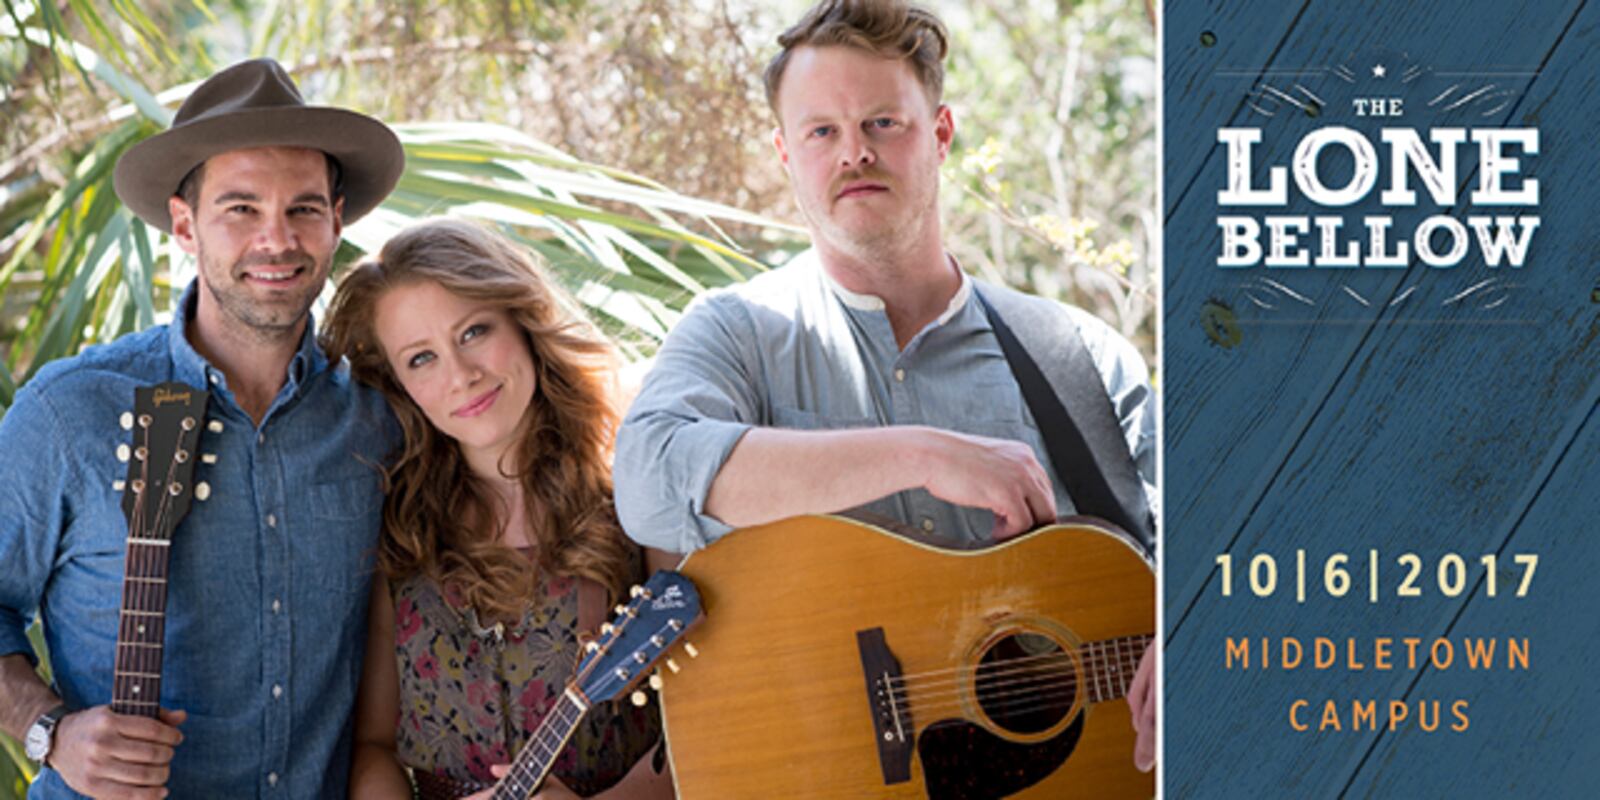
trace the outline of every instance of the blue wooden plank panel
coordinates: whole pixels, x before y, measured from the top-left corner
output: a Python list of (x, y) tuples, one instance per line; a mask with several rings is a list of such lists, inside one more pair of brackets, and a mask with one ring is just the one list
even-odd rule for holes
[[(1165, 502), (1168, 518), (1183, 523), (1183, 534), (1170, 537), (1168, 568), (1169, 610), (1182, 609), (1198, 592), (1212, 554), (1230, 538), (1274, 474), (1365, 336), (1376, 311), (1342, 299), (1331, 284), (1309, 295), (1319, 304), (1300, 315), (1327, 323), (1319, 326), (1282, 325), (1283, 312), (1265, 313), (1246, 305), (1239, 286), (1264, 272), (1259, 268), (1248, 274), (1219, 270), (1214, 264), (1220, 248), (1215, 193), (1226, 181), (1215, 130), (1227, 126), (1262, 126), (1265, 141), (1257, 149), (1260, 163), (1286, 164), (1301, 135), (1328, 123), (1333, 110), (1314, 118), (1286, 111), (1266, 119), (1248, 110), (1216, 120), (1166, 117), (1168, 153), (1187, 146), (1190, 160), (1204, 164), (1197, 186), (1168, 222), (1164, 303), (1168, 454)], [(1464, 13), (1452, 4), (1410, 4), (1378, 13), (1378, 7), (1320, 2), (1307, 9), (1271, 67), (1287, 69), (1338, 63), (1391, 49), (1384, 42), (1405, 42), (1413, 62), (1484, 71), (1503, 65), (1502, 53), (1543, 53), (1560, 35), (1571, 15), (1552, 5), (1506, 4), (1476, 5)], [(1189, 59), (1208, 59), (1191, 42), (1211, 21), (1174, 12), (1168, 21), (1168, 69)], [(1407, 270), (1359, 270), (1343, 279), (1376, 304), (1386, 303), (1406, 286)], [(1204, 333), (1204, 313), (1215, 298), (1225, 300), (1235, 312), (1243, 339), (1236, 347), (1222, 348)], [(1326, 76), (1319, 81), (1307, 77), (1293, 81), (1310, 85), (1329, 109), (1341, 109), (1372, 82), (1353, 85)], [(1463, 268), (1458, 275), (1432, 276), (1429, 283), (1459, 290), (1476, 278)], [(1398, 230), (1408, 230), (1425, 210), (1391, 209)], [(1300, 199), (1276, 213), (1313, 213), (1318, 210)], [(1377, 122), (1357, 123), (1344, 111), (1339, 122), (1376, 132)], [(1243, 4), (1271, 17), (1270, 2)], [(1240, 470), (1254, 470), (1255, 481), (1241, 480)], [(1166, 184), (1169, 198), (1175, 189), (1170, 173)], [(1265, 276), (1288, 280), (1279, 269)], [(1528, 77), (1506, 83), (1526, 87)], [(1176, 103), (1169, 85), (1168, 107)]]
[[(1410, 670), (1223, 670), (1222, 640), (1230, 636), (1315, 638), (1460, 635), (1519, 630), (1551, 652), (1560, 647), (1556, 624), (1582, 593), (1565, 563), (1553, 591), (1514, 608), (1472, 596), (1448, 598), (1427, 587), (1420, 598), (1397, 599), (1395, 557), (1408, 549), (1425, 555), (1429, 579), (1441, 553), (1459, 552), (1468, 562), (1503, 549), (1533, 498), (1562, 505), (1570, 521), (1600, 516), (1592, 462), (1567, 457), (1600, 392), (1596, 308), (1590, 297), (1600, 259), (1600, 236), (1590, 217), (1600, 202), (1593, 137), (1600, 114), (1596, 30), (1600, 9), (1577, 2), (1533, 8), (1428, 4), (1370, 14), (1350, 29), (1351, 6), (1317, 3), (1304, 10), (1274, 64), (1343, 46), (1371, 64), (1385, 43), (1403, 43), (1410, 61), (1514, 90), (1510, 103), (1472, 126), (1538, 125), (1543, 147), (1524, 172), (1541, 180), (1543, 225), (1527, 266), (1507, 277), (1501, 305), (1444, 302), (1491, 273), (1468, 261), (1452, 272), (1425, 268), (1286, 278), (1318, 302), (1294, 313), (1250, 307), (1234, 348), (1213, 345), (1197, 328), (1198, 306), (1222, 294), (1238, 299), (1237, 278), (1216, 268), (1215, 189), (1223, 184), (1220, 158), (1201, 167), (1198, 186), (1175, 210), (1167, 232), (1167, 606), (1170, 637), (1167, 664), (1167, 789), (1171, 796), (1336, 796), (1353, 778), (1357, 795), (1436, 796), (1445, 786), (1471, 797), (1486, 785), (1451, 780), (1464, 765), (1503, 776), (1497, 786), (1553, 785), (1533, 745), (1507, 746), (1495, 724), (1522, 706), (1497, 692), (1523, 677), (1538, 680), (1545, 728), (1568, 732), (1595, 709), (1593, 690), (1571, 689), (1572, 647), (1552, 656), (1539, 677), (1441, 673), (1438, 680), (1477, 685), (1474, 728), (1463, 734), (1350, 732), (1298, 733), (1287, 722), (1294, 700), (1311, 701), (1310, 723), (1324, 700), (1414, 701), (1465, 690), (1454, 683), (1437, 692)], [(1361, 596), (1330, 599), (1316, 589), (1327, 554), (1349, 551), (1360, 568), (1370, 548), (1382, 554), (1384, 596), (1374, 605)], [(1271, 599), (1254, 599), (1236, 576), (1233, 598), (1219, 598), (1212, 558), (1230, 548), (1241, 562), (1258, 551), (1276, 555), (1282, 583)], [(1331, 122), (1322, 117), (1282, 118), (1282, 130), (1239, 118), (1230, 124), (1264, 127), (1263, 160), (1283, 165), (1301, 133)], [(1439, 208), (1381, 209), (1373, 197), (1349, 214), (1388, 213), (1405, 233)], [(1310, 554), (1308, 602), (1294, 602), (1293, 561), (1297, 548)], [(1459, 123), (1443, 114), (1410, 114), (1396, 124), (1419, 128)], [(1330, 213), (1303, 203), (1256, 213)], [(1346, 287), (1374, 302), (1363, 306), (1326, 291)], [(1583, 709), (1564, 716), (1548, 704), (1564, 698)], [(1376, 122), (1339, 120), (1376, 137)], [(1586, 544), (1572, 561), (1592, 560), (1596, 547)], [(1350, 96), (1326, 91), (1329, 110)], [(1457, 618), (1468, 601), (1485, 610)], [(1592, 663), (1595, 652), (1586, 642), (1577, 649)], [(1224, 121), (1201, 124), (1211, 138)], [(1516, 613), (1520, 629), (1495, 616)]]
[[(1592, 413), (1574, 444), (1565, 452), (1502, 553), (1536, 553), (1542, 555), (1527, 597), (1508, 602), (1474, 593), (1449, 629), (1485, 635), (1530, 637), (1529, 669), (1498, 669), (1493, 676), (1459, 668), (1425, 671), (1406, 699), (1466, 700), (1470, 726), (1461, 736), (1431, 734), (1410, 727), (1381, 735), (1349, 787), (1354, 797), (1594, 797), (1600, 750), (1600, 726), (1594, 723), (1600, 707), (1600, 681), (1594, 680), (1594, 667), (1600, 663), (1600, 614), (1595, 614), (1600, 551), (1593, 543), (1596, 526), (1594, 503), (1581, 501), (1600, 492), (1600, 413)], [(1520, 580), (1521, 569), (1509, 569), (1501, 582)], [(1449, 771), (1418, 767), (1450, 763)], [(1480, 757), (1461, 759), (1463, 748)]]

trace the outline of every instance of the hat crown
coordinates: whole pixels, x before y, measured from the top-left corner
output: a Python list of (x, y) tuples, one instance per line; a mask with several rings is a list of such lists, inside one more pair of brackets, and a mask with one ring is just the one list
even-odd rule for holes
[(295, 84), (284, 69), (273, 59), (255, 59), (237, 64), (216, 74), (199, 85), (183, 103), (174, 118), (173, 128), (210, 117), (247, 110), (280, 107), (304, 107), (305, 103)]

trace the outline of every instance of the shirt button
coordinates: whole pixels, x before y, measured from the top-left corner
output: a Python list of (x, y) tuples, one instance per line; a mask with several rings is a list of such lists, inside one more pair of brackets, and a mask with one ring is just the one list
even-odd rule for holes
[(266, 517), (265, 521), (268, 527), (276, 527), (276, 518), (274, 514), (269, 513)]
[(275, 699), (281, 698), (282, 694), (282, 689), (281, 685), (277, 685), (275, 684), (272, 688), (272, 694)]
[(214, 372), (208, 375), (209, 382), (213, 385), (218, 385), (220, 381), (219, 377)]
[(905, 378), (905, 370), (897, 368), (894, 373), (895, 380), (898, 382), (903, 382)]
[(275, 787), (278, 781), (278, 776), (276, 772), (272, 772), (267, 775), (267, 780), (270, 786), (274, 786)]
[(257, 439), (258, 445), (264, 445), (265, 441), (264, 433), (258, 433), (258, 437)]
[(934, 531), (935, 527), (934, 521), (930, 518), (924, 518), (921, 523), (923, 530), (930, 533)]
[(277, 614), (280, 613), (281, 607), (281, 603), (277, 598), (272, 601), (271, 609), (273, 614)]

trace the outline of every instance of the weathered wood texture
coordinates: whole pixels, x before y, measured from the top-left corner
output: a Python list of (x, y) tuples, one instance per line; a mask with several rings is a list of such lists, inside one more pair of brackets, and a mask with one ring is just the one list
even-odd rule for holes
[[(1253, 0), (1207, 5), (1174, 2), (1166, 7), (1166, 125), (1165, 443), (1166, 788), (1170, 796), (1586, 796), (1598, 776), (1600, 694), (1580, 666), (1600, 660), (1594, 628), (1596, 545), (1591, 532), (1600, 512), (1593, 413), (1600, 392), (1596, 281), (1600, 276), (1600, 169), (1595, 134), (1600, 131), (1600, 3), (1281, 3)], [(1396, 238), (1432, 215), (1535, 214), (1543, 219), (1523, 268), (1488, 268), (1474, 248), (1458, 266), (1443, 270), (1412, 261), (1401, 269), (1221, 269), (1218, 214), (1342, 215), (1348, 232), (1366, 215), (1391, 215)], [(1377, 200), (1389, 183), (1388, 151), (1377, 131), (1388, 127), (1538, 127), (1541, 152), (1524, 158), (1522, 175), (1541, 181), (1538, 208), (1472, 207), (1468, 192), (1477, 185), (1476, 146), (1462, 146), (1456, 204), (1440, 209), (1412, 176), (1418, 206), (1385, 208)], [(1219, 209), (1216, 193), (1225, 185), (1225, 149), (1215, 139), (1219, 127), (1259, 127), (1255, 185), (1264, 186), (1267, 165), (1287, 165), (1303, 134), (1337, 123), (1371, 138), (1380, 158), (1378, 185), (1357, 205), (1333, 209), (1311, 204), (1292, 186), (1286, 208)], [(1525, 636), (1532, 642), (1532, 670), (1274, 670), (1225, 670), (1222, 644), (1228, 636), (1358, 639), (1446, 636)], [(1396, 732), (1350, 729), (1348, 702), (1407, 700), (1412, 718)], [(1280, 102), (1267, 117), (1247, 100), (1264, 83), (1298, 98), (1297, 83), (1319, 99), (1315, 116)], [(1349, 552), (1355, 587), (1339, 600), (1321, 591), (1324, 558)], [(1276, 557), (1278, 590), (1268, 599), (1251, 595), (1245, 562), (1259, 552)], [(1459, 553), (1468, 565), (1468, 591), (1443, 597), (1433, 572), (1445, 553)], [(1207, 304), (1230, 307), (1239, 339), (1228, 348), (1208, 336), (1201, 319)], [(1399, 119), (1356, 118), (1352, 99), (1400, 96), (1407, 111)], [(1515, 599), (1512, 555), (1531, 551), (1542, 558), (1529, 597)], [(1405, 551), (1423, 557), (1422, 596), (1396, 597)], [(1433, 99), (1452, 86), (1500, 97), (1447, 110)], [(1416, 704), (1439, 699), (1447, 710), (1439, 732), (1419, 731)], [(1500, 597), (1485, 597), (1479, 556), (1501, 555)], [(1332, 698), (1347, 707), (1340, 732), (1315, 732), (1322, 704)], [(1234, 596), (1222, 598), (1215, 558), (1235, 555)], [(1380, 553), (1380, 600), (1368, 602), (1365, 554)], [(1295, 601), (1295, 550), (1308, 551), (1307, 602)], [(1448, 705), (1468, 699), (1469, 730), (1450, 733)], [(1289, 727), (1290, 705), (1309, 699), (1304, 734)], [(1280, 281), (1310, 302), (1264, 287), (1262, 277)], [(1490, 277), (1496, 288), (1445, 302)], [(1338, 159), (1329, 158), (1328, 183), (1341, 185)]]

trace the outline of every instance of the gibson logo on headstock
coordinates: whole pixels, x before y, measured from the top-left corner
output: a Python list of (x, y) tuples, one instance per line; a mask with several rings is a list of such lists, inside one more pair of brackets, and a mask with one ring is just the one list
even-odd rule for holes
[(676, 608), (684, 608), (686, 604), (686, 598), (678, 585), (671, 585), (666, 590), (663, 595), (652, 600), (651, 607), (652, 611), (659, 611)]
[(155, 391), (152, 399), (154, 407), (159, 408), (167, 403), (178, 403), (189, 404), (192, 400), (192, 391), (175, 392), (170, 390), (157, 388)]

